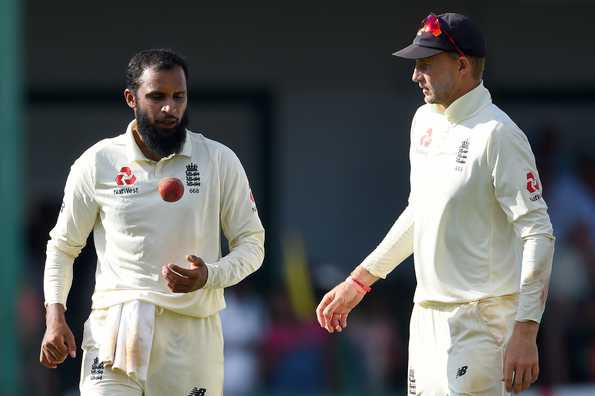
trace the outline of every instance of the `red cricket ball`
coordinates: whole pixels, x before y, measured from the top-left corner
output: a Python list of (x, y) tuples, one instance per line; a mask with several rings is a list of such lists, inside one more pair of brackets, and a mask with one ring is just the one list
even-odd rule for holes
[(169, 202), (175, 202), (179, 200), (183, 196), (184, 192), (184, 187), (182, 182), (180, 179), (173, 177), (168, 177), (163, 179), (159, 183), (159, 192), (163, 200)]

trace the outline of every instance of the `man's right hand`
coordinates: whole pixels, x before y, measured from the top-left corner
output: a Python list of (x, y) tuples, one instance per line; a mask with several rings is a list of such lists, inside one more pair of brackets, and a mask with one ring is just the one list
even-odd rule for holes
[(40, 363), (46, 367), (51, 368), (55, 368), (65, 360), (68, 355), (75, 359), (76, 355), (76, 343), (72, 332), (66, 322), (64, 312), (65, 310), (63, 304), (49, 304), (46, 309), (46, 330), (42, 342), (40, 354)]
[(366, 293), (365, 286), (369, 286), (376, 282), (379, 278), (360, 265), (352, 271), (351, 276), (364, 286), (359, 287), (352, 282), (344, 281), (336, 286), (324, 296), (316, 310), (318, 323), (330, 333), (340, 332), (347, 327), (347, 318), (352, 309), (360, 303)]
[(316, 310), (318, 321), (321, 327), (325, 328), (329, 333), (340, 332), (347, 327), (347, 318), (352, 309), (364, 298), (365, 292), (360, 291), (355, 287), (347, 282), (342, 282), (336, 286), (324, 296)]

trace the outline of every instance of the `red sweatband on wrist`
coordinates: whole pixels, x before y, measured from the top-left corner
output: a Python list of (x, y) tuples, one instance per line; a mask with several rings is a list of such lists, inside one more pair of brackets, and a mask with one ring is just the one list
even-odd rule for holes
[(371, 287), (366, 285), (360, 281), (356, 279), (350, 275), (350, 276), (347, 277), (346, 281), (354, 286), (364, 293), (368, 293), (371, 291)]

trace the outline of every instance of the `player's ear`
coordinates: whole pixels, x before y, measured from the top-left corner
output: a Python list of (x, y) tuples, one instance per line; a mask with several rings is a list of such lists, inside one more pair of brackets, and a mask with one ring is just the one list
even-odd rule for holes
[(124, 93), (124, 97), (127, 104), (131, 109), (135, 109), (136, 107), (136, 97), (134, 93), (134, 92), (129, 89), (125, 89)]
[(459, 72), (463, 72), (467, 74), (471, 74), (472, 72), (472, 65), (468, 57), (464, 56), (462, 56), (458, 58), (459, 70)]

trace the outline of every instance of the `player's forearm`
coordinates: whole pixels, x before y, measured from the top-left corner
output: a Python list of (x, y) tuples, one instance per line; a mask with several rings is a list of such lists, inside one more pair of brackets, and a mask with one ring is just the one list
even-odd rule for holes
[(229, 254), (214, 263), (206, 263), (208, 270), (208, 277), (204, 288), (224, 288), (236, 284), (255, 271), (261, 266), (264, 258), (264, 231), (256, 231), (241, 238), (239, 243), (235, 246), (232, 246)]
[(530, 320), (521, 322), (516, 321), (513, 329), (513, 332), (522, 337), (528, 339), (536, 340), (539, 328), (539, 323)]
[(46, 327), (53, 323), (61, 323), (65, 322), (65, 308), (62, 304), (58, 303), (54, 303), (46, 306)]
[(374, 283), (380, 278), (376, 276), (371, 273), (365, 268), (360, 265), (359, 265), (352, 271), (350, 275), (357, 280), (357, 281), (362, 283), (367, 286), (371, 286)]
[(545, 306), (551, 271), (552, 261), (554, 249), (554, 240), (548, 235), (534, 235), (523, 240), (523, 253), (520, 294), (519, 305), (516, 320), (520, 322), (532, 321), (538, 323), (540, 322)]
[(408, 206), (400, 215), (383, 240), (373, 252), (360, 265), (373, 275), (379, 278), (384, 278), (399, 264), (413, 253), (413, 230), (414, 224), (412, 208)]
[(45, 305), (49, 306), (53, 304), (60, 304), (65, 308), (68, 294), (72, 284), (73, 274), (73, 266), (74, 258), (58, 248), (54, 241), (50, 240), (47, 247), (46, 254), (46, 263), (44, 273), (44, 293)]

